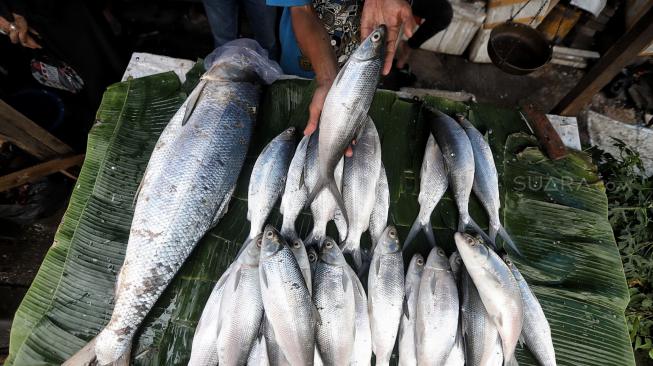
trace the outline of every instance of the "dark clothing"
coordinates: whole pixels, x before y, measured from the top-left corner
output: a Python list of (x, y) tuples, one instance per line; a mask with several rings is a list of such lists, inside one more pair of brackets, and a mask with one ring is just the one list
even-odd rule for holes
[(453, 17), (453, 11), (452, 7), (447, 0), (413, 0), (412, 9), (414, 15), (424, 19), (424, 21), (413, 35), (407, 42), (410, 48), (415, 49), (419, 48), (423, 43), (439, 32), (447, 28)]

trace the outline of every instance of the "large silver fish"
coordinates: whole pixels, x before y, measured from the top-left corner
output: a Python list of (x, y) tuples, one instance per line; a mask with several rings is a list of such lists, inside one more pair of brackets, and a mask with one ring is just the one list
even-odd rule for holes
[(307, 148), (310, 136), (304, 136), (299, 143), (296, 149), (288, 170), (284, 192), (281, 200), (280, 211), (283, 216), (282, 226), (280, 231), (286, 240), (291, 241), (298, 238), (295, 226), (296, 221), (306, 203), (308, 192), (304, 179), (304, 170)]
[[(270, 364), (267, 353), (267, 351), (264, 337), (260, 335), (251, 350), (247, 362), (247, 366), (269, 366)], [(217, 363), (213, 364), (217, 366)]]
[(368, 276), (368, 304), (370, 316), (370, 323), (372, 334), (372, 348), (376, 358), (376, 365), (389, 365), (390, 360), (399, 328), (402, 313), (404, 298), (404, 271), (403, 258), (396, 228), (388, 225), (374, 250)]
[(462, 127), (451, 117), (431, 107), (425, 107), (424, 111), (436, 141), (442, 153), (449, 183), (452, 189), (459, 213), (458, 232), (464, 232), (468, 229), (472, 229), (488, 241), (494, 244), (485, 233), (471, 217), (468, 209), (469, 199), (474, 181), (475, 168), (474, 155), (470, 140)]
[(498, 175), (490, 147), (480, 132), (462, 115), (456, 115), (458, 121), (465, 131), (470, 141), (473, 150), (475, 165), (475, 170), (473, 184), (473, 190), (475, 194), (479, 199), (487, 212), (489, 220), (489, 237), (494, 242), (498, 233), (502, 238), (513, 250), (518, 251), (514, 243), (501, 224), (499, 212), (500, 206), (500, 200), (498, 182)]
[[(458, 328), (456, 336), (456, 340), (447, 360), (444, 366), (464, 366), (465, 362), (465, 343), (462, 328), (462, 313), (459, 311), (459, 317)], [(458, 288), (459, 299), (459, 303), (463, 302), (461, 295), (461, 279), (463, 268), (462, 260), (458, 252), (454, 251), (449, 258), (450, 267)]]
[(405, 241), (404, 247), (407, 247), (413, 240), (421, 229), (424, 232), (430, 245), (435, 247), (435, 239), (431, 223), (431, 216), (436, 206), (446, 191), (449, 183), (442, 153), (432, 134), (429, 133), (421, 168), (420, 177), (420, 192), (418, 198), (420, 209), (418, 215), (413, 224)]
[(348, 266), (348, 273), (351, 280), (355, 285), (354, 298), (355, 296), (355, 311), (356, 309), (355, 321), (356, 325), (355, 330), (354, 347), (349, 366), (359, 366), (370, 365), (372, 353), (372, 342), (368, 308), (368, 303), (366, 294), (363, 285), (354, 271)]
[(463, 260), (466, 269), (473, 282), (488, 313), (499, 333), (501, 340), (504, 359), (510, 360), (513, 356), (518, 339), (521, 332), (524, 312), (519, 285), (508, 267), (498, 255), (481, 241), (468, 234), (455, 233), (454, 237), (457, 248)]
[(305, 283), (310, 293), (312, 294), (312, 283), (311, 264), (308, 255), (307, 251), (301, 239), (297, 238), (288, 244), (296, 259), (305, 281)]
[(434, 246), (429, 255), (421, 277), (417, 310), (416, 327), (417, 365), (444, 365), (455, 344), (458, 327), (459, 309), (459, 300), (457, 287), (450, 266), (448, 258), (442, 249)]
[(368, 117), (360, 138), (352, 148), (353, 152), (352, 157), (344, 159), (342, 190), (345, 206), (349, 214), (349, 223), (346, 237), (341, 245), (343, 252), (351, 254), (357, 269), (361, 269), (362, 263), (360, 244), (360, 236), (369, 228), (370, 218), (375, 205), (375, 193), (381, 166), (381, 146), (378, 133), (372, 119)]
[(254, 237), (262, 231), (265, 222), (276, 202), (283, 192), (285, 186), (287, 173), (295, 146), (295, 127), (290, 127), (277, 136), (267, 144), (258, 157), (253, 168), (249, 183), (248, 192), (248, 210), (247, 217), (251, 224), (249, 238)]
[(524, 317), (523, 328), (521, 334), (524, 342), (541, 366), (555, 366), (556, 362), (550, 327), (540, 304), (534, 294), (516, 266), (507, 255), (503, 255), (504, 261), (510, 269), (519, 285), (524, 307)]
[(323, 189), (327, 188), (335, 198), (348, 226), (348, 217), (343, 199), (334, 179), (334, 171), (346, 148), (360, 132), (363, 126), (380, 78), (380, 73), (384, 61), (386, 37), (386, 27), (382, 24), (372, 32), (358, 47), (351, 55), (339, 72), (326, 97), (321, 114), (319, 126), (319, 178), (309, 194), (308, 202), (312, 202)]
[[(313, 229), (305, 241), (306, 246), (312, 246), (320, 244), (324, 239), (326, 235), (326, 228), (329, 221), (333, 220), (336, 216), (337, 204), (333, 195), (328, 191), (322, 191), (314, 200), (310, 201), (310, 206), (313, 218)], [(312, 135), (308, 142), (304, 172), (305, 182), (307, 187), (314, 187), (319, 179), (318, 142), (319, 131)], [(342, 181), (344, 159), (341, 159), (334, 171), (336, 181), (339, 189)], [(346, 230), (346, 222), (344, 226), (342, 230)]]
[(327, 237), (323, 242), (320, 254), (320, 259), (316, 265), (313, 283), (313, 301), (319, 313), (319, 321), (316, 327), (316, 342), (323, 364), (327, 366), (335, 366), (346, 365), (350, 362), (353, 351), (355, 332), (355, 298), (354, 293), (356, 285), (352, 282), (348, 270), (348, 266), (340, 249), (333, 239)]
[(219, 60), (202, 76), (202, 80), (169, 123), (155, 146), (138, 193), (125, 259), (117, 280), (114, 309), (110, 321), (95, 339), (69, 360), (67, 364), (84, 364), (93, 359), (104, 365), (129, 358), (132, 338), (143, 320), (202, 236), (216, 223), (226, 210), (244, 161), (253, 127), (260, 93), (259, 80), (253, 67), (234, 68), (228, 61)]
[(370, 217), (369, 230), (372, 241), (372, 251), (376, 244), (381, 237), (387, 225), (390, 200), (389, 193), (389, 188), (388, 181), (385, 169), (382, 163), (375, 193), (375, 203)]
[(220, 325), (218, 339), (219, 365), (242, 365), (246, 363), (251, 349), (257, 340), (263, 316), (263, 306), (259, 276), (259, 264), (262, 241), (258, 235), (247, 244), (231, 270), (229, 277), (225, 283), (220, 308)]
[(503, 355), (501, 341), (498, 331), (492, 320), (486, 310), (475, 286), (470, 276), (463, 270), (461, 276), (462, 302), (461, 309), (461, 313), (463, 329), (466, 345), (466, 357), (469, 364), (482, 366), (501, 366), (503, 363)]
[(303, 275), (294, 255), (281, 236), (271, 225), (267, 225), (264, 231), (263, 242), (259, 267), (261, 290), (265, 315), (273, 329), (276, 337), (276, 341), (290, 365), (312, 365), (314, 356), (316, 314), (310, 293), (304, 281)]
[(413, 366), (417, 365), (415, 335), (415, 325), (419, 288), (424, 265), (424, 258), (419, 254), (415, 254), (412, 258), (407, 271), (405, 281), (405, 291), (404, 310), (402, 314), (399, 333), (399, 366)]

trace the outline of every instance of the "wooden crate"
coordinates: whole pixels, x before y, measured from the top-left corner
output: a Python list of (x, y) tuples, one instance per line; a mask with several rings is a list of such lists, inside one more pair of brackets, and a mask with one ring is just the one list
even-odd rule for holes
[(484, 2), (478, 1), (473, 3), (461, 2), (452, 2), (453, 14), (453, 18), (451, 24), (444, 30), (440, 32), (425, 42), (421, 47), (423, 49), (436, 52), (454, 55), (461, 55), (469, 45), (477, 31), (482, 25), (486, 15)]

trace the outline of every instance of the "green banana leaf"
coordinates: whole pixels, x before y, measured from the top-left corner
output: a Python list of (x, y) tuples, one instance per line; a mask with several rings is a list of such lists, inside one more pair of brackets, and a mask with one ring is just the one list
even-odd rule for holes
[[(525, 259), (517, 263), (540, 299), (551, 324), (559, 365), (634, 365), (623, 311), (629, 298), (622, 267), (607, 217), (606, 196), (594, 167), (583, 153), (574, 153), (560, 161), (550, 162), (535, 146), (517, 112), (476, 104), (471, 105), (428, 97), (425, 102), (450, 114), (458, 112), (465, 113), (479, 129), (487, 133), (501, 177), (502, 195), (505, 201), (504, 224), (525, 255)], [(89, 155), (55, 242), (17, 314), (12, 332), (9, 365), (59, 364), (95, 335), (110, 317), (112, 286), (126, 243), (131, 215), (131, 201), (151, 150), (166, 120), (160, 112), (156, 119), (144, 99), (132, 100), (142, 94), (170, 106), (168, 118), (181, 102), (176, 92), (146, 89), (168, 77), (164, 74), (114, 85), (109, 89), (98, 114), (103, 116), (103, 111), (118, 111), (94, 128), (89, 139)], [(194, 328), (214, 284), (235, 255), (248, 232), (246, 217), (248, 180), (256, 157), (266, 143), (289, 125), (303, 128), (313, 85), (304, 80), (282, 80), (267, 88), (260, 107), (256, 131), (228, 213), (217, 226), (205, 236), (150, 313), (136, 337), (132, 350), (132, 362), (136, 365), (182, 365), (188, 362)], [(419, 172), (428, 129), (421, 115), (421, 103), (397, 98), (393, 92), (378, 91), (370, 111), (379, 131), (391, 194), (391, 220), (397, 227), (404, 238), (418, 211)], [(457, 225), (457, 210), (448, 192), (432, 217), (437, 240), (447, 251), (454, 248), (452, 235)], [(134, 153), (124, 139), (137, 132), (149, 135), (147, 145)], [(487, 219), (478, 201), (472, 199), (469, 210), (480, 225), (487, 225)], [(306, 236), (312, 227), (310, 214), (304, 213), (296, 223), (300, 233)], [(518, 355), (519, 364), (536, 365), (527, 350), (519, 348)], [(427, 253), (426, 241), (420, 238), (412, 250)], [(275, 210), (268, 221), (278, 226), (281, 216)], [(121, 172), (120, 187), (112, 176), (112, 166)], [(538, 187), (551, 186), (550, 191), (528, 185), (529, 180), (539, 180)], [(114, 194), (124, 198), (119, 206), (110, 199)], [(138, 88), (142, 93), (132, 95), (124, 91)], [(362, 245), (370, 245), (365, 233)]]

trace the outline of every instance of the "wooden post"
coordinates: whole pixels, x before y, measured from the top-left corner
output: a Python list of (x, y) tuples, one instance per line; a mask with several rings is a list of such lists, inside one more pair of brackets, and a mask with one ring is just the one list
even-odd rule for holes
[(84, 159), (84, 154), (80, 154), (64, 158), (59, 158), (52, 160), (12, 173), (0, 177), (0, 192), (16, 187), (20, 186), (27, 183), (31, 183), (43, 177), (82, 163)]
[(621, 37), (610, 48), (567, 95), (556, 105), (550, 113), (566, 116), (576, 116), (582, 109), (586, 105), (590, 102), (593, 96), (597, 93), (606, 85), (626, 66), (634, 60), (637, 56), (653, 39), (653, 6), (649, 6), (647, 10), (631, 28)]

